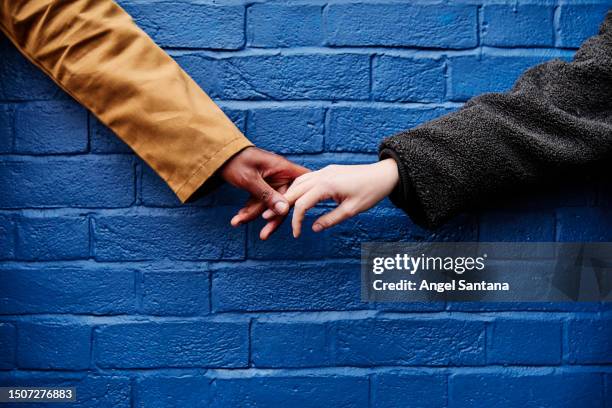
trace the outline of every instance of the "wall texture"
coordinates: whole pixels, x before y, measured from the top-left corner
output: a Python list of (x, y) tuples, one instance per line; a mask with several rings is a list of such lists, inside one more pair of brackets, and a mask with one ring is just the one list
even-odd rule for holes
[[(431, 240), (488, 241), (612, 241), (612, 195), (609, 180), (557, 187), (494, 205), (495, 209), (462, 215), (435, 233), (418, 228), (388, 202), (318, 236), (308, 231), (296, 242), (285, 225), (268, 243), (258, 241), (258, 224), (232, 230), (227, 222), (245, 196), (227, 187), (192, 204), (181, 207), (164, 184), (114, 136), (33, 67), (2, 38), (0, 68), (0, 383), (8, 385), (76, 385), (80, 402), (69, 407), (429, 407), (612, 407), (612, 307), (600, 304), (366, 304), (359, 301), (358, 245), (363, 241)], [(379, 139), (457, 108), (474, 94), (508, 89), (522, 69), (555, 57), (569, 59), (582, 41), (595, 32), (611, 0), (547, 1), (501, 3), (475, 0), (439, 2), (377, 1), (228, 1), (169, 0), (161, 1), (120, 1), (142, 27), (190, 73), (256, 144), (317, 168), (332, 162), (352, 163), (373, 161)]]

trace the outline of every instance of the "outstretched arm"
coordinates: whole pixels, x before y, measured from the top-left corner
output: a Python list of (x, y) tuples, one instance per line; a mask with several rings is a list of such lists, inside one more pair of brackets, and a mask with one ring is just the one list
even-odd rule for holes
[(524, 73), (509, 92), (483, 95), (471, 100), (459, 111), (384, 140), (380, 148), (381, 159), (394, 158), (399, 166), (400, 182), (391, 196), (392, 201), (407, 212), (415, 222), (427, 227), (436, 227), (456, 214), (481, 201), (569, 176), (575, 178), (590, 172), (595, 166), (612, 157), (612, 13), (608, 13), (598, 35), (586, 41), (570, 63), (555, 60), (537, 66)]
[(0, 28), (23, 54), (120, 137), (165, 180), (181, 201), (186, 201), (214, 174), (223, 166), (222, 177), (229, 182), (250, 192), (258, 203), (255, 209), (261, 213), (264, 207), (275, 209), (278, 214), (286, 214), (288, 207), (283, 196), (272, 188), (268, 181), (281, 187), (307, 170), (275, 155), (255, 148), (198, 85), (132, 21), (131, 17), (112, 0), (0, 0)]

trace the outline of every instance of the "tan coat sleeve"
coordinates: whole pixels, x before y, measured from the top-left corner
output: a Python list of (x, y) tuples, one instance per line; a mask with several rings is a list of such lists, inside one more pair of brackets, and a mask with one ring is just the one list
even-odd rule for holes
[(181, 200), (185, 201), (231, 156), (251, 144), (197, 84), (135, 24), (127, 13), (111, 0), (0, 0), (0, 28), (26, 57), (44, 71), (61, 87), (90, 111), (120, 137), (164, 179)]

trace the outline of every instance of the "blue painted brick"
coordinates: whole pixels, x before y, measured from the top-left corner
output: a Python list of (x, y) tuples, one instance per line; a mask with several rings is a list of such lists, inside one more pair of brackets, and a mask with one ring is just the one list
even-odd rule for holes
[(11, 324), (7, 323), (0, 323), (0, 350), (2, 351), (0, 354), (0, 370), (10, 369), (14, 368), (15, 364), (16, 350), (16, 331), (15, 327)]
[(480, 218), (479, 239), (484, 242), (549, 242), (555, 240), (555, 218), (553, 213), (548, 211), (490, 211), (482, 214)]
[(297, 407), (304, 408), (337, 407), (364, 408), (368, 407), (368, 379), (364, 377), (345, 376), (339, 375), (317, 376), (298, 375), (294, 376), (273, 376), (242, 378), (217, 378), (211, 388), (211, 408), (220, 408), (244, 406), (246, 401), (251, 408), (282, 407), (289, 403)]
[(603, 20), (606, 13), (612, 5), (609, 1), (602, 1), (600, 2), (594, 1), (592, 2), (585, 2), (585, 4), (561, 4), (559, 10), (559, 34), (558, 45), (564, 47), (578, 48), (586, 39), (596, 34)]
[[(358, 215), (326, 231), (319, 233), (314, 233), (311, 228), (314, 220), (327, 211), (316, 208), (307, 212), (302, 230), (302, 235), (297, 239), (292, 238), (290, 222), (286, 222), (281, 225), (276, 233), (266, 241), (260, 241), (259, 236), (259, 231), (264, 224), (259, 219), (248, 226), (248, 257), (252, 259), (309, 259), (318, 260), (326, 258), (354, 258), (359, 256), (360, 250), (360, 243), (364, 241), (396, 241), (406, 239), (410, 234), (410, 223), (407, 217), (398, 210), (384, 211), (372, 210)], [(379, 228), (384, 222), (385, 228)], [(284, 248), (280, 252), (278, 248)]]
[(88, 148), (88, 119), (86, 110), (73, 101), (47, 101), (22, 104), (18, 105), (15, 110), (14, 152), (24, 154), (46, 154), (79, 153), (86, 152)]
[(263, 322), (255, 321), (251, 329), (251, 357), (253, 365), (258, 368), (299, 367), (313, 367), (334, 366), (334, 356), (330, 351), (335, 342), (332, 332), (331, 325), (321, 322)]
[[(257, 264), (251, 265), (235, 264), (216, 267), (212, 275), (213, 308), (216, 312), (239, 311), (281, 311), (304, 310), (341, 310), (354, 309), (364, 306), (360, 303), (359, 274), (359, 264), (351, 263), (327, 261), (315, 264), (275, 262), (271, 264)], [(276, 253), (281, 252), (276, 246)]]
[(240, 323), (212, 321), (210, 322), (173, 322), (157, 323), (151, 322), (120, 324), (101, 327), (95, 332), (94, 352), (96, 364), (106, 368), (145, 368), (168, 367), (221, 367), (230, 368), (245, 367), (248, 362), (248, 322)]
[(143, 163), (141, 190), (142, 205), (156, 207), (202, 206), (223, 206), (227, 205), (240, 206), (245, 203), (248, 198), (248, 194), (226, 183), (196, 198), (192, 198), (187, 204), (182, 204), (175, 194), (163, 180), (149, 167)]
[(134, 395), (135, 407), (142, 408), (181, 408), (185, 407), (194, 408), (204, 408), (208, 407), (208, 396), (211, 379), (201, 376), (190, 376), (186, 375), (174, 376), (164, 375), (166, 376), (148, 376), (143, 378), (139, 378), (136, 382)]
[[(39, 387), (75, 387), (77, 391), (77, 401), (65, 404), (54, 403), (54, 407), (91, 408), (102, 407), (125, 408), (131, 408), (131, 388), (130, 379), (119, 375), (103, 376), (92, 374), (82, 374), (62, 372), (37, 373), (12, 371), (0, 375), (0, 386)], [(26, 408), (39, 407), (40, 403), (19, 403), (19, 408)]]
[(19, 368), (42, 369), (63, 369), (72, 370), (87, 369), (90, 365), (91, 343), (91, 327), (82, 325), (49, 323), (24, 323), (18, 324), (18, 340), (17, 361)]
[(244, 100), (310, 100), (314, 99), (329, 100), (362, 100), (369, 98), (370, 66), (369, 56), (352, 54), (307, 54), (247, 56), (215, 60), (196, 54), (187, 54), (176, 57), (181, 66), (214, 98)]
[(192, 213), (184, 212), (149, 213), (124, 216), (95, 216), (94, 221), (94, 235), (95, 259), (105, 261), (161, 259), (168, 258), (178, 260), (202, 260), (241, 259), (244, 255), (244, 245), (245, 235), (243, 230), (230, 228), (229, 221), (236, 211), (232, 208), (217, 207)]
[(301, 153), (314, 153), (323, 151), (325, 111), (321, 108), (315, 108), (297, 107), (289, 109), (272, 108), (268, 109), (258, 109), (250, 111), (248, 116), (247, 137), (259, 147), (282, 154)]
[(132, 151), (128, 145), (117, 136), (107, 127), (97, 119), (90, 114), (89, 122), (90, 132), (90, 148), (92, 153), (131, 153)]
[(549, 371), (531, 374), (527, 372), (507, 373), (494, 371), (486, 374), (456, 374), (451, 376), (449, 380), (450, 400), (450, 407), (473, 408), (488, 408), (499, 405), (501, 400), (506, 407), (567, 407), (600, 408), (603, 403), (601, 374), (592, 373), (556, 373)]
[(481, 365), (485, 364), (485, 327), (483, 322), (457, 319), (416, 319), (412, 318), (386, 319), (349, 320), (340, 321), (334, 324), (335, 348), (336, 361), (340, 365), (356, 366), (389, 365), (428, 365), (432, 366)]
[(450, 79), (449, 98), (454, 101), (463, 101), (483, 93), (494, 92), (501, 92), (509, 90), (521, 74), (528, 69), (538, 64), (554, 58), (556, 55), (543, 51), (538, 55), (494, 55), (484, 54), (479, 56), (473, 55), (458, 56), (449, 58), (450, 64)]
[(283, 364), (287, 366), (307, 366), (328, 365), (368, 367), (375, 366), (416, 366), (481, 365), (485, 363), (484, 322), (447, 319), (380, 319), (360, 319), (319, 322), (290, 321), (277, 323), (261, 322), (254, 326), (253, 337), (253, 361), (256, 366), (268, 367)]
[(191, 0), (183, 1), (176, 0), (169, 2), (153, 2), (149, 3), (126, 1), (120, 2), (131, 15), (139, 26), (152, 37), (157, 44), (163, 47), (201, 48), (224, 49), (237, 49), (242, 47), (244, 43), (244, 7), (240, 5), (226, 5), (210, 3), (203, 3)]
[(521, 4), (503, 5), (493, 4), (483, 6), (482, 41), (484, 45), (507, 47), (528, 46), (554, 46), (553, 11), (552, 5), (528, 4)]
[(438, 48), (470, 48), (477, 46), (477, 8), (469, 5), (445, 5), (437, 4), (425, 5), (399, 4), (395, 3), (383, 4), (350, 3), (346, 4), (330, 4), (327, 8), (327, 40), (330, 45), (339, 46), (392, 46)]
[(117, 270), (107, 268), (93, 269), (71, 266), (57, 268), (37, 266), (31, 269), (24, 268), (6, 267), (0, 269), (0, 314), (64, 313), (91, 314), (98, 315), (127, 313), (136, 311), (136, 298), (134, 292), (135, 281), (134, 272), (124, 268)]
[(322, 18), (322, 6), (302, 4), (297, 5), (277, 4), (254, 4), (247, 9), (247, 44), (251, 47), (288, 47), (314, 45), (319, 45), (323, 41)]
[(409, 129), (421, 123), (438, 117), (450, 111), (443, 108), (422, 108), (414, 109), (410, 108), (388, 107), (332, 107), (330, 111), (329, 129), (325, 144), (327, 151), (360, 152), (376, 153), (382, 139), (404, 130)]
[(21, 217), (17, 223), (17, 234), (18, 240), (16, 258), (26, 260), (60, 260), (81, 259), (89, 257), (89, 220), (85, 217), (56, 217), (50, 218), (44, 217)]
[(178, 271), (170, 272), (147, 272), (142, 274), (142, 309), (144, 313), (156, 315), (197, 315), (209, 312), (209, 277), (207, 272)]
[[(303, 224), (302, 235), (297, 239), (292, 239), (290, 222), (285, 222), (279, 228), (267, 241), (260, 241), (259, 232), (264, 224), (261, 220), (254, 221), (248, 228), (248, 259), (309, 259), (318, 260), (326, 258), (350, 258), (355, 259), (360, 256), (360, 242), (392, 242), (408, 240), (427, 241), (472, 241), (477, 240), (477, 229), (469, 218), (461, 217), (449, 224), (434, 231), (425, 230), (414, 225), (402, 210), (394, 208), (379, 207), (360, 214), (326, 231), (319, 233), (314, 233), (311, 228), (315, 220), (324, 213), (331, 209), (317, 208), (308, 211)], [(277, 248), (284, 248), (280, 252)]]
[(557, 211), (557, 240), (567, 242), (612, 241), (612, 211), (605, 208), (562, 208)]
[(0, 161), (0, 190), (7, 193), (0, 195), (0, 207), (5, 208), (40, 207), (120, 207), (130, 205), (134, 200), (134, 166), (131, 157), (116, 157), (110, 156), (100, 157), (88, 156), (86, 157), (64, 158), (46, 157), (11, 159)]
[(57, 86), (41, 71), (20, 54), (4, 35), (0, 37), (0, 54), (2, 57), (0, 60), (0, 99), (5, 100), (37, 100), (66, 99), (69, 97)]
[(605, 377), (605, 388), (604, 401), (606, 401), (606, 405), (603, 407), (607, 408), (611, 408), (612, 406), (612, 374), (606, 374)]
[(514, 364), (537, 365), (556, 365), (561, 362), (562, 336), (561, 322), (549, 320), (531, 320), (515, 318), (517, 319), (498, 319), (491, 323), (487, 336), (487, 359), (489, 364)]
[(412, 408), (422, 408), (443, 407), (447, 407), (447, 381), (445, 375), (433, 374), (429, 375), (425, 374), (410, 374), (398, 372), (390, 372), (392, 373), (377, 374), (372, 377), (371, 383), (371, 399), (373, 402), (373, 407), (380, 408), (394, 408), (404, 406), (408, 406)]
[(0, 154), (6, 153), (10, 153), (13, 151), (14, 133), (14, 107), (11, 105), (0, 105)]
[(13, 222), (11, 218), (4, 216), (0, 216), (0, 260), (10, 259), (14, 258), (15, 254), (15, 227)]
[(609, 316), (605, 317), (594, 316), (593, 318), (581, 318), (573, 319), (568, 322), (568, 352), (570, 364), (612, 364), (612, 320)]
[(445, 93), (445, 82), (444, 63), (441, 59), (423, 58), (411, 58), (383, 55), (375, 59), (373, 63), (373, 79), (372, 92), (375, 100), (398, 102), (427, 102), (443, 100)]

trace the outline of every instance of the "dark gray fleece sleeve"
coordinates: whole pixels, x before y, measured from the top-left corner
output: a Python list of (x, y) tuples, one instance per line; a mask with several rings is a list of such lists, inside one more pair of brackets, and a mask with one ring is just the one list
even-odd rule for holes
[(587, 40), (569, 63), (555, 60), (531, 68), (521, 76), (509, 92), (482, 95), (469, 101), (458, 111), (386, 139), (380, 145), (380, 158), (395, 158), (400, 172), (400, 183), (391, 196), (392, 201), (407, 212), (416, 223), (426, 227), (435, 227), (460, 212), (513, 191), (559, 179), (562, 174), (584, 175), (603, 161), (612, 159), (612, 12), (609, 12), (598, 35)]

